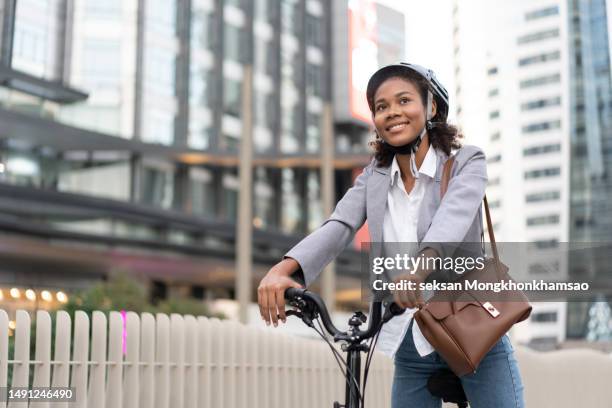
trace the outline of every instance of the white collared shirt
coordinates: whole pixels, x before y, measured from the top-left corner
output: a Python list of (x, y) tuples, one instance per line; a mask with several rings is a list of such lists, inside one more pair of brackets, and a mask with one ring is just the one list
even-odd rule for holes
[[(420, 207), (427, 185), (433, 182), (437, 168), (437, 155), (435, 149), (431, 145), (418, 171), (412, 154), (411, 157), (411, 170), (415, 178), (415, 183), (411, 192), (407, 193), (401, 177), (400, 169), (395, 156), (390, 169), (390, 187), (388, 191), (386, 208), (383, 225), (383, 242), (400, 242), (405, 245), (410, 244), (414, 245), (412, 253), (416, 253), (418, 239), (417, 234), (417, 225), (419, 217)], [(408, 309), (402, 314), (393, 318), (382, 327), (378, 342), (378, 350), (393, 358), (405, 335), (416, 308)], [(422, 334), (417, 324), (413, 324), (412, 334), (415, 346), (420, 356), (425, 356), (435, 351)]]

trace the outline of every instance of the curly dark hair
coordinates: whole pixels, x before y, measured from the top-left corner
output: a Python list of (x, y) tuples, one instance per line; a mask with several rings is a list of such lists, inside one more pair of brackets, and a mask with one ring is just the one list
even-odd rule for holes
[[(438, 124), (427, 132), (430, 144), (435, 148), (441, 150), (449, 156), (453, 148), (457, 149), (461, 147), (460, 139), (464, 138), (457, 127), (447, 122), (448, 109), (446, 105), (439, 100), (434, 94), (437, 107), (436, 115), (432, 119), (433, 122), (438, 122)], [(395, 154), (390, 148), (375, 131), (375, 139), (368, 144), (374, 149), (374, 156), (377, 162), (377, 167), (386, 167), (390, 165)], [(425, 103), (429, 86), (426, 80), (420, 76), (409, 72), (404, 71), (395, 73), (384, 80), (395, 78), (399, 78), (410, 82), (417, 86), (422, 100)], [(372, 103), (370, 106), (372, 113), (374, 108)]]

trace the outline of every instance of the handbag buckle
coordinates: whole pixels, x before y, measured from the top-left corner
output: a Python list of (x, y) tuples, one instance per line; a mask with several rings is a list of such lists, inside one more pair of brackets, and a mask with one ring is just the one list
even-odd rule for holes
[(490, 302), (486, 302), (483, 304), (482, 305), (492, 317), (496, 317), (501, 314), (500, 313)]

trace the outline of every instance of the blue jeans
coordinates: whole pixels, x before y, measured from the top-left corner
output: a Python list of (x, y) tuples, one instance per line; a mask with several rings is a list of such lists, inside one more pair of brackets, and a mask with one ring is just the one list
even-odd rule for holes
[[(513, 348), (508, 335), (504, 335), (500, 341), (494, 346), (482, 360), (475, 373), (460, 378), (471, 408), (524, 408), (523, 391), (523, 386)], [(436, 351), (422, 358), (416, 350), (412, 335), (412, 329), (413, 319), (395, 356), (395, 367), (392, 390), (392, 408), (440, 408), (442, 403), (440, 398), (432, 396), (427, 389), (427, 380), (436, 371), (443, 368), (450, 369), (446, 363)]]

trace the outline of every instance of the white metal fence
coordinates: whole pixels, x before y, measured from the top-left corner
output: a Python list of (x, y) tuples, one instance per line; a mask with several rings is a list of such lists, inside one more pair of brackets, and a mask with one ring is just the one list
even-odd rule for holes
[[(9, 363), (13, 368), (11, 387), (75, 387), (77, 403), (33, 403), (29, 406), (106, 408), (139, 407), (164, 408), (201, 407), (222, 408), (331, 407), (334, 400), (344, 401), (345, 383), (327, 345), (321, 342), (285, 335), (277, 331), (258, 329), (214, 318), (144, 313), (140, 316), (129, 311), (124, 317), (118, 312), (111, 312), (107, 321), (106, 314), (94, 312), (91, 321), (85, 312), (77, 312), (73, 323), (66, 312), (57, 312), (54, 331), (50, 314), (39, 310), (36, 315), (35, 356), (30, 356), (31, 323), (29, 313), (17, 311), (14, 333), (14, 356), (8, 356), (9, 322), (7, 314), (0, 309), (0, 387), (6, 387)], [(371, 364), (366, 397), (369, 407), (389, 407), (392, 366), (388, 359), (378, 355)], [(24, 403), (0, 403), (0, 407), (24, 407)], [(54, 335), (54, 349), (52, 353), (52, 335)], [(29, 377), (32, 366), (33, 378)]]
[[(85, 312), (77, 312), (73, 323), (66, 312), (57, 312), (53, 329), (51, 316), (46, 311), (37, 311), (35, 339), (31, 340), (31, 321), (28, 312), (18, 310), (14, 329), (14, 354), (9, 356), (9, 320), (5, 311), (0, 310), (0, 387), (7, 387), (9, 366), (12, 370), (11, 387), (75, 387), (77, 403), (30, 403), (31, 407), (146, 408), (184, 407), (225, 408), (264, 408), (289, 407), (296, 408), (331, 407), (334, 400), (344, 401), (345, 383), (327, 345), (322, 342), (285, 335), (279, 330), (253, 328), (234, 322), (202, 317), (127, 313), (124, 318), (119, 312), (111, 312), (108, 319), (102, 312), (94, 312), (91, 321)], [(612, 407), (612, 357), (592, 350), (568, 350), (540, 353), (519, 346), (515, 349), (525, 388), (526, 407), (587, 407)], [(390, 406), (390, 392), (393, 370), (392, 361), (377, 353), (373, 360), (366, 393), (366, 406), (377, 408)], [(26, 403), (0, 403), (0, 408), (25, 407)], [(34, 341), (34, 356), (30, 355), (30, 341)]]

